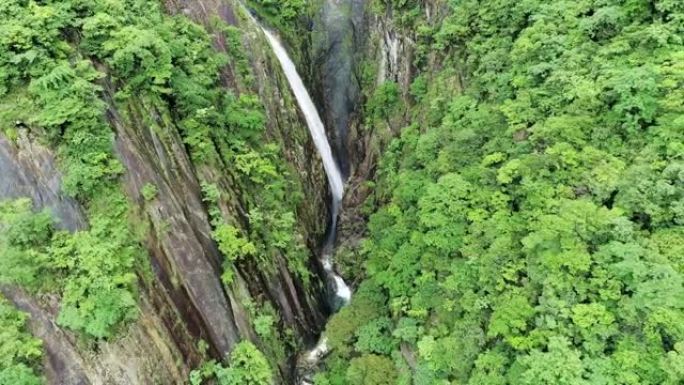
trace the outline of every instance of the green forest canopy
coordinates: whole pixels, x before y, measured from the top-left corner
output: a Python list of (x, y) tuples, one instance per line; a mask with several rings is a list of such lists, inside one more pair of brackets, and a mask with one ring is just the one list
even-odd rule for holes
[[(412, 121), (384, 155), (372, 204), (377, 205), (363, 249), (366, 277), (348, 307), (332, 318), (326, 330), (334, 349), (326, 372), (317, 376), (317, 385), (365, 384), (571, 385), (682, 384), (684, 377), (684, 1), (613, 0), (546, 1), (532, 0), (451, 0), (448, 18), (432, 26), (424, 20), (417, 1), (392, 1), (404, 29), (419, 38), (415, 63), (420, 70), (412, 88)], [(436, 55), (442, 62), (439, 71), (428, 64)], [(371, 121), (382, 126), (383, 115)]]
[[(684, 382), (684, 86), (684, 3), (677, 0), (588, 0), (566, 1), (514, 0), (450, 0), (447, 19), (433, 25), (424, 20), (417, 1), (392, 0), (398, 27), (415, 35), (417, 75), (411, 87), (411, 120), (383, 157), (370, 207), (375, 207), (364, 248), (365, 277), (351, 303), (331, 320), (326, 332), (335, 351), (316, 379), (317, 385), (364, 384), (572, 385), (677, 384)], [(129, 206), (117, 180), (124, 170), (112, 152), (112, 129), (104, 119), (103, 77), (110, 76), (120, 105), (139, 98), (156, 105), (175, 105), (174, 118), (195, 163), (232, 165), (247, 193), (253, 232), (245, 235), (217, 215), (215, 185), (203, 185), (216, 240), (226, 257), (224, 282), (231, 284), (231, 264), (246, 256), (267, 264), (276, 249), (287, 251), (296, 270), (305, 276), (305, 253), (295, 237), (293, 208), (280, 206), (289, 187), (277, 146), (259, 143), (265, 119), (254, 95), (226, 95), (217, 83), (218, 68), (233, 60), (245, 78), (250, 77), (235, 29), (224, 30), (233, 52), (216, 54), (206, 31), (184, 18), (165, 15), (157, 3), (141, 0), (114, 1), (1, 1), (0, 6), (0, 121), (7, 137), (14, 136), (12, 122), (20, 120), (36, 129), (59, 154), (66, 192), (86, 206), (90, 228), (73, 234), (57, 230), (47, 212), (32, 212), (30, 202), (22, 200), (1, 203), (0, 282), (20, 285), (31, 292), (52, 291), (63, 298), (58, 323), (89, 338), (109, 339), (123, 322), (136, 318), (136, 268), (146, 257), (128, 224)], [(40, 343), (26, 331), (26, 317), (4, 302), (0, 303), (0, 384), (39, 384)], [(266, 357), (254, 346), (244, 341), (235, 350), (229, 368), (210, 362), (194, 374), (191, 381), (213, 378), (224, 384), (268, 384), (273, 374)], [(390, 82), (378, 87), (365, 109), (368, 124), (385, 126), (400, 109), (399, 86)], [(287, 25), (306, 4), (289, 0), (281, 15), (274, 1), (256, 1), (277, 24)], [(157, 191), (151, 184), (142, 193), (147, 201), (155, 200)], [(259, 335), (273, 335), (269, 321)], [(373, 9), (382, 10), (386, 1), (376, 0)], [(93, 62), (108, 66), (105, 74)]]

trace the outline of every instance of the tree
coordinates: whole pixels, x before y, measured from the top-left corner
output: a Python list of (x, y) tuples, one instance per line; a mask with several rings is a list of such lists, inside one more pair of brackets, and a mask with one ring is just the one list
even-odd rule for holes
[[(675, 320), (684, 316), (681, 254), (684, 132), (681, 122), (684, 44), (680, 38), (684, 9), (666, 1), (650, 7), (640, 3), (557, 2), (500, 0), (486, 1), (452, 1), (447, 12), (424, 2), (416, 13), (402, 2), (384, 2), (381, 11), (392, 15), (392, 27), (412, 39), (421, 58), (415, 63), (411, 101), (395, 97), (409, 91), (385, 84), (368, 98), (365, 108), (367, 121), (385, 120), (406, 125), (399, 137), (391, 141), (381, 159), (369, 207), (374, 207), (363, 248), (366, 276), (362, 286), (375, 284), (387, 297), (390, 332), (397, 340), (384, 351), (369, 343), (384, 335), (373, 322), (355, 323), (352, 316), (334, 332), (336, 344), (331, 363), (369, 352), (410, 362), (414, 384), (659, 384), (680, 382), (679, 355), (684, 332)], [(420, 29), (402, 24), (411, 18)]]
[(219, 385), (271, 385), (273, 382), (273, 375), (272, 370), (265, 356), (250, 341), (242, 341), (235, 346), (227, 360), (226, 365), (222, 365), (214, 360), (204, 362), (201, 366), (190, 373), (189, 380), (192, 385), (202, 385), (208, 379), (211, 384), (216, 383)]
[(396, 380), (396, 374), (392, 361), (385, 357), (371, 354), (367, 354), (353, 359), (352, 360), (346, 374), (348, 384), (371, 385), (394, 385)]

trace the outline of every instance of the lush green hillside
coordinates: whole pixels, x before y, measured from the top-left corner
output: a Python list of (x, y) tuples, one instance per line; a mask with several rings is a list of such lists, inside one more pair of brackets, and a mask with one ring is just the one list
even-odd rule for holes
[(330, 300), (319, 255), (331, 206), (323, 168), (284, 75), (261, 31), (236, 0), (0, 0), (0, 385), (161, 384), (269, 385), (298, 383), (297, 375), (315, 373), (315, 385), (675, 385), (684, 383), (684, 2), (677, 0), (286, 0), (244, 1), (267, 27), (278, 31), (318, 104), (336, 155), (350, 177), (342, 210), (334, 268), (356, 289), (350, 304), (330, 319), (324, 331), (332, 353), (321, 361), (302, 362), (335, 301)]
[[(404, 31), (417, 37), (415, 64), (420, 69), (411, 87), (411, 120), (383, 157), (374, 194), (368, 204), (377, 208), (371, 218), (363, 250), (366, 277), (352, 300), (326, 327), (335, 352), (327, 361), (328, 371), (317, 376), (317, 384), (516, 385), (680, 384), (684, 379), (684, 64), (684, 3), (677, 1), (625, 1), (453, 0), (443, 21), (434, 15), (429, 23), (417, 5), (394, 1), (394, 18)], [(366, 111), (381, 111), (371, 122), (382, 128), (386, 110), (372, 105)]]
[[(63, 340), (47, 347), (46, 365), (57, 373), (52, 383), (59, 382), (64, 368), (51, 363), (68, 335), (82, 361), (67, 364), (84, 372), (83, 377), (98, 383), (168, 383), (140, 370), (149, 359), (150, 367), (171, 365), (186, 382), (192, 368), (205, 364), (191, 374), (193, 384), (209, 378), (222, 384), (264, 384), (290, 376), (282, 366), (306, 333), (314, 333), (306, 318), (316, 318), (318, 285), (307, 266), (311, 253), (306, 242), (322, 233), (325, 213), (316, 211), (317, 202), (301, 206), (303, 178), (323, 178), (322, 171), (293, 175), (297, 165), (311, 163), (314, 155), (303, 157), (307, 133), (277, 77), (278, 69), (262, 58), (258, 65), (270, 65), (268, 74), (255, 74), (252, 59), (269, 56), (270, 51), (243, 37), (257, 27), (250, 24), (240, 30), (234, 24), (246, 20), (232, 3), (192, 21), (190, 8), (174, 13), (173, 5), (151, 0), (92, 1), (88, 0), (53, 1), (9, 0), (0, 3), (0, 136), (12, 161), (21, 162), (19, 153), (30, 137), (32, 146), (56, 154), (44, 163), (55, 163), (60, 175), (41, 175), (42, 170), (20, 169), (27, 176), (6, 183), (25, 184), (40, 198), (58, 190), (57, 202), (69, 201), (85, 219), (77, 226), (66, 226), (49, 202), (16, 197), (0, 188), (0, 287), (3, 293), (28, 293), (34, 303), (15, 303), (54, 319), (41, 338)], [(41, 344), (29, 337), (23, 321), (28, 317), (0, 301), (0, 385), (27, 385), (39, 382)], [(109, 343), (156, 348), (161, 357), (111, 357), (136, 368), (131, 376), (108, 380), (107, 375), (118, 375), (110, 363), (90, 362)], [(259, 52), (247, 56), (246, 43), (259, 46)], [(0, 175), (15, 176), (15, 170), (0, 167)], [(34, 315), (33, 331), (42, 330), (39, 318)], [(310, 227), (302, 221), (306, 215), (317, 223)], [(259, 90), (267, 89), (268, 98), (260, 99)], [(136, 326), (148, 331), (135, 336)], [(288, 138), (280, 138), (280, 130), (288, 132)], [(56, 186), (44, 187), (43, 178)], [(103, 369), (88, 371), (91, 364)]]

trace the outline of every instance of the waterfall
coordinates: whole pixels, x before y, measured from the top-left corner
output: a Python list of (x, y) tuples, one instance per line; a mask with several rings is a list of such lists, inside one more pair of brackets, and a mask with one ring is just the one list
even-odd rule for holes
[[(352, 293), (350, 288), (338, 274), (334, 271), (332, 257), (337, 225), (337, 217), (344, 192), (344, 183), (342, 175), (334, 158), (326, 134), (325, 128), (316, 108), (298, 73), (294, 64), (281, 42), (268, 30), (260, 25), (261, 24), (246, 10), (247, 17), (264, 32), (271, 47), (279, 62), (303, 114), (318, 153), (321, 157), (332, 195), (331, 210), (331, 225), (322, 250), (320, 261), (326, 274), (326, 278), (333, 287), (336, 299), (344, 306), (350, 301)], [(313, 372), (311, 370), (330, 350), (326, 336), (321, 336), (316, 345), (302, 356), (297, 365), (297, 384), (302, 385), (308, 385), (312, 384), (311, 376)]]
[(268, 30), (261, 27), (279, 61), (306, 121), (308, 128), (318, 152), (321, 157), (325, 172), (330, 186), (332, 197), (332, 218), (330, 231), (324, 246), (321, 261), (325, 271), (335, 288), (335, 294), (344, 304), (350, 300), (351, 291), (342, 278), (333, 271), (332, 250), (335, 237), (338, 209), (344, 193), (344, 184), (341, 173), (332, 154), (331, 148), (327, 139), (325, 128), (316, 108), (304, 84), (287, 52), (279, 40)]
[(342, 198), (344, 190), (342, 177), (332, 154), (331, 148), (328, 142), (324, 126), (322, 121), (314, 104), (305, 87), (301, 78), (297, 72), (294, 64), (288, 55), (285, 49), (277, 38), (269, 31), (262, 27), (274, 52), (278, 59), (295, 96), (298, 104), (304, 115), (310, 133), (317, 149), (322, 159), (323, 164), (330, 186), (334, 202), (338, 204)]

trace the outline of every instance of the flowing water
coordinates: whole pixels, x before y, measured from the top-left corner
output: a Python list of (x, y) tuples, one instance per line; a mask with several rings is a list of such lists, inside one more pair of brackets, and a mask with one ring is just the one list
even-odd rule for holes
[(298, 104), (304, 115), (310, 133), (317, 149), (322, 159), (323, 164), (330, 186), (333, 200), (338, 204), (341, 201), (344, 190), (342, 176), (336, 164), (329, 144), (326, 135), (324, 126), (316, 108), (304, 85), (302, 80), (297, 72), (294, 64), (288, 55), (285, 49), (277, 38), (269, 31), (262, 28), (274, 52), (278, 59), (295, 96)]
[(351, 293), (349, 288), (339, 275), (334, 272), (332, 264), (332, 247), (335, 237), (336, 220), (340, 203), (344, 192), (344, 183), (339, 169), (332, 154), (331, 148), (328, 142), (324, 126), (316, 108), (297, 71), (295, 66), (280, 41), (269, 31), (262, 27), (265, 34), (275, 54), (279, 61), (306, 121), (308, 128), (318, 152), (320, 154), (330, 187), (332, 198), (332, 222), (330, 231), (323, 249), (322, 263), (326, 273), (332, 277), (334, 283), (336, 295), (345, 302), (349, 300)]
[[(326, 274), (326, 278), (334, 289), (335, 299), (333, 303), (340, 302), (343, 306), (350, 300), (352, 292), (346, 283), (333, 269), (332, 255), (335, 238), (338, 212), (344, 192), (344, 183), (342, 175), (333, 156), (323, 123), (313, 102), (305, 86), (285, 48), (276, 36), (270, 31), (262, 27), (253, 17), (249, 15), (253, 22), (261, 28), (266, 36), (271, 47), (279, 62), (305, 118), (308, 128), (318, 152), (321, 157), (332, 195), (331, 209), (331, 226), (325, 243), (320, 261)], [(303, 355), (298, 365), (298, 384), (303, 385), (311, 384), (311, 370), (329, 351), (326, 337), (322, 336), (316, 346)]]

